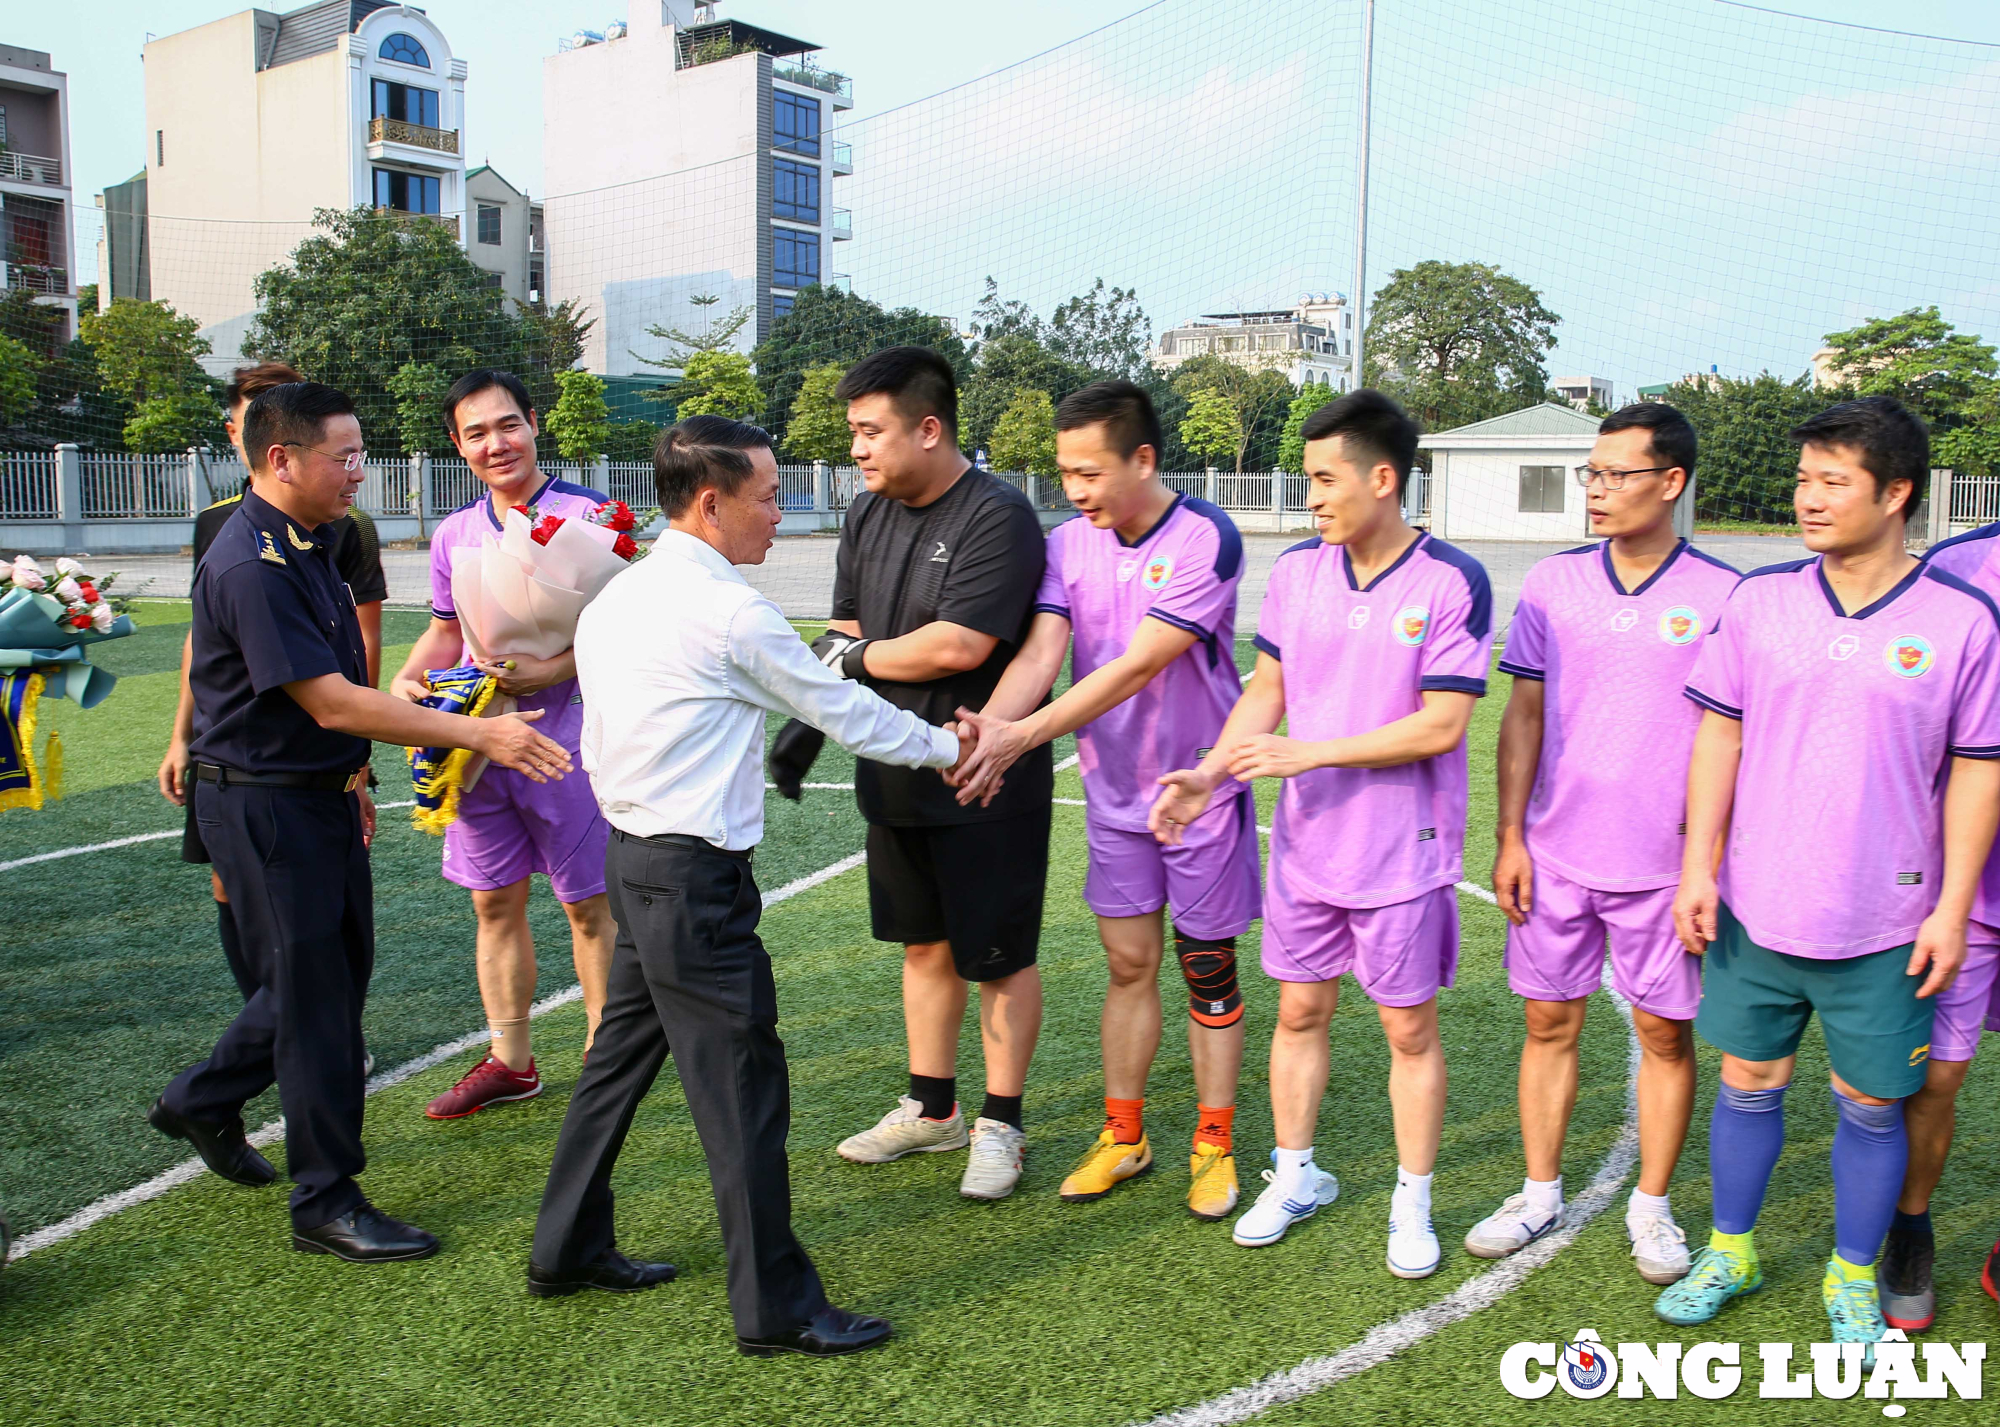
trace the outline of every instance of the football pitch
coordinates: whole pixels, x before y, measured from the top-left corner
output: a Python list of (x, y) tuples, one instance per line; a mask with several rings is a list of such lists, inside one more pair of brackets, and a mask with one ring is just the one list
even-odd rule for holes
[[(430, 1262), (363, 1267), (291, 1251), (281, 1185), (253, 1192), (203, 1173), (69, 1232), (78, 1213), (175, 1169), (188, 1154), (147, 1127), (143, 1110), (174, 1072), (206, 1051), (237, 999), (217, 944), (205, 872), (178, 861), (179, 816), (152, 786), (173, 709), (185, 602), (142, 605), (140, 634), (99, 650), (123, 682), (98, 711), (44, 703), (65, 744), (66, 798), (42, 811), (0, 814), (0, 1202), (33, 1247), (0, 1277), (0, 1423), (1051, 1424), (1114, 1427), (1176, 1412), (1184, 1423), (1234, 1421), (1267, 1402), (1264, 1423), (1879, 1422), (1881, 1399), (1770, 1401), (1756, 1396), (1756, 1343), (1824, 1338), (1817, 1280), (1831, 1244), (1832, 1196), (1826, 1165), (1834, 1123), (1816, 1029), (1802, 1051), (1789, 1135), (1759, 1234), (1767, 1286), (1705, 1330), (1669, 1330), (1630, 1264), (1621, 1214), (1631, 1175), (1596, 1200), (1609, 1206), (1535, 1266), (1469, 1258), (1460, 1241), (1522, 1178), (1513, 1082), (1523, 1029), (1501, 967), (1504, 920), (1482, 897), (1492, 844), (1493, 746), (1508, 680), (1498, 674), (1472, 725), (1472, 807), (1459, 981), (1440, 1001), (1452, 1088), (1433, 1206), (1445, 1262), (1430, 1280), (1398, 1281), (1381, 1263), (1395, 1165), (1381, 1029), (1350, 981), (1337, 1020), (1317, 1159), (1342, 1180), (1340, 1200), (1269, 1249), (1243, 1249), (1183, 1207), (1194, 1103), (1171, 957), (1164, 971), (1169, 1030), (1149, 1090), (1158, 1169), (1094, 1204), (1062, 1204), (1055, 1188), (1102, 1122), (1097, 1023), (1106, 976), (1092, 918), (1080, 900), (1085, 858), (1082, 789), (1073, 765), (1059, 775), (1042, 957), (1048, 1013), (1026, 1096), (1028, 1169), (1015, 1196), (990, 1205), (958, 1197), (958, 1154), (863, 1168), (838, 1160), (833, 1144), (888, 1110), (905, 1083), (898, 949), (869, 938), (860, 823), (851, 792), (812, 788), (797, 805), (772, 797), (757, 867), (794, 1086), (790, 1151), (797, 1228), (838, 1304), (890, 1317), (897, 1335), (884, 1350), (834, 1361), (743, 1359), (732, 1347), (719, 1234), (701, 1153), (670, 1070), (641, 1109), (616, 1175), (621, 1248), (679, 1264), (679, 1281), (641, 1296), (529, 1300), (523, 1278), (533, 1218), (580, 1052), (584, 1013), (573, 999), (535, 1023), (544, 1096), (443, 1124), (421, 1112), (480, 1052), (467, 1049), (380, 1089), (368, 1101), (366, 1190), (381, 1207), (438, 1233), (445, 1251)], [(481, 1029), (467, 894), (438, 878), (438, 845), (389, 809), (374, 850), (378, 952), (365, 1032), (383, 1073)], [(1589, 1327), (1606, 1340), (1744, 1343), (1745, 1385), (1726, 1401), (1515, 1401), (1499, 1388), (1500, 1353), (1517, 1340), (1561, 1340)], [(2000, 1323), (1976, 1276), (2000, 1220), (2000, 1105), (1991, 1051), (1966, 1082), (1958, 1143), (1936, 1203), (1940, 1341), (1986, 1341)], [(1584, 1035), (1582, 1084), (1564, 1171), (1572, 1202), (1629, 1167), (1629, 1034), (1609, 996), (1599, 995)], [(1272, 1143), (1264, 1070), (1277, 996), (1256, 968), (1257, 931), (1242, 941), (1251, 1032), (1235, 1135), (1248, 1200)], [(1705, 1129), (1717, 1068), (1705, 1050), (1695, 1132), (1673, 1186), (1677, 1217), (1697, 1243), (1708, 1233)], [(540, 878), (531, 905), (546, 998), (570, 986), (566, 924)], [(1956, 1398), (1912, 1404), (1912, 1422), (1988, 1422), (1991, 1409)], [(383, 668), (396, 669), (424, 616), (388, 613)], [(399, 750), (377, 749), (384, 804), (411, 796)], [(969, 1017), (960, 1057), (961, 1096), (977, 1099), (978, 1027)], [(851, 783), (852, 761), (830, 748), (813, 781)], [(245, 1110), (253, 1128), (278, 1116), (272, 1095)], [(1276, 785), (1257, 790), (1266, 824)]]

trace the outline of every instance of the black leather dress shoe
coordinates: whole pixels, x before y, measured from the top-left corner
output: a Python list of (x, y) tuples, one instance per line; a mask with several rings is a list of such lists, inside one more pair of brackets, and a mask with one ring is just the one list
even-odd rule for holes
[(833, 1356), (863, 1351), (885, 1342), (891, 1335), (891, 1325), (884, 1319), (851, 1312), (828, 1304), (803, 1326), (769, 1337), (736, 1339), (739, 1352), (750, 1356), (772, 1356), (785, 1352), (814, 1356)]
[(204, 1163), (210, 1170), (229, 1181), (251, 1187), (263, 1187), (275, 1181), (276, 1171), (270, 1162), (248, 1143), (241, 1118), (221, 1124), (195, 1120), (171, 1111), (160, 1097), (146, 1113), (149, 1123), (166, 1136), (190, 1141)]
[(419, 1228), (394, 1219), (365, 1202), (349, 1213), (309, 1230), (293, 1230), (293, 1247), (299, 1252), (326, 1253), (351, 1262), (379, 1262), (421, 1259), (437, 1253), (441, 1245), (435, 1236)]
[(559, 1273), (543, 1269), (531, 1262), (527, 1271), (528, 1291), (533, 1297), (546, 1298), (565, 1296), (588, 1289), (617, 1293), (639, 1292), (669, 1282), (677, 1276), (677, 1268), (671, 1263), (634, 1261), (613, 1247), (594, 1261), (575, 1270)]

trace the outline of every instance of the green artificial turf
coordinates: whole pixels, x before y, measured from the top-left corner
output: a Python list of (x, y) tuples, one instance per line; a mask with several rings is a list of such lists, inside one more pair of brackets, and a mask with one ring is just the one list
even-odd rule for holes
[[(1097, 1018), (1106, 977), (1092, 919), (1079, 900), (1085, 861), (1082, 808), (1057, 807), (1042, 958), (1049, 1009), (1027, 1096), (1029, 1167), (1015, 1197), (990, 1205), (957, 1196), (958, 1154), (852, 1167), (831, 1146), (886, 1111), (904, 1083), (898, 951), (869, 938), (863, 874), (848, 872), (768, 910), (762, 931), (774, 957), (793, 1084), (792, 1174), (797, 1226), (838, 1303), (890, 1316), (898, 1335), (887, 1349), (843, 1362), (749, 1361), (732, 1352), (720, 1245), (703, 1162), (671, 1066), (641, 1109), (617, 1172), (621, 1246), (680, 1264), (682, 1279), (645, 1295), (529, 1301), (521, 1279), (543, 1176), (579, 1060), (583, 1012), (570, 1004), (535, 1023), (547, 1092), (540, 1100), (441, 1125), (420, 1111), (464, 1066), (444, 1065), (370, 1099), (366, 1188), (380, 1204), (439, 1233), (446, 1253), (427, 1263), (362, 1268), (289, 1251), (281, 1187), (249, 1192), (206, 1176), (12, 1265), (0, 1279), (0, 1423), (707, 1423), (1120, 1424), (1191, 1404), (1346, 1345), (1488, 1270), (1456, 1244), (1522, 1175), (1513, 1091), (1521, 1018), (1502, 971), (1503, 919), (1486, 903), (1462, 896), (1465, 943), (1457, 986), (1440, 1000), (1452, 1089), (1434, 1205), (1445, 1265), (1432, 1280), (1403, 1283), (1382, 1270), (1382, 1238), (1395, 1165), (1381, 1032), (1366, 998), (1350, 987), (1337, 1018), (1318, 1158), (1343, 1180), (1341, 1200), (1273, 1248), (1247, 1251), (1184, 1212), (1185, 1150), (1195, 1111), (1183, 1037), (1170, 1031), (1148, 1088), (1159, 1169), (1094, 1205), (1063, 1205), (1054, 1189), (1101, 1121)], [(11, 993), (0, 1005), (0, 1192), (19, 1228), (44, 1225), (185, 1157), (143, 1125), (143, 1107), (171, 1073), (206, 1049), (235, 995), (217, 954), (204, 876), (169, 839), (13, 870), (0, 885), (0, 970)], [(1707, 1333), (1668, 1333), (1628, 1262), (1618, 1203), (1516, 1294), (1382, 1367), (1269, 1415), (1273, 1423), (1832, 1421), (1880, 1417), (1880, 1402), (1758, 1402), (1752, 1382), (1726, 1403), (1514, 1402), (1498, 1388), (1498, 1354), (1516, 1339), (1722, 1337), (1808, 1342), (1824, 1334), (1815, 1285), (1832, 1224), (1824, 1157), (1832, 1128), (1815, 1037), (1803, 1057), (1791, 1140), (1761, 1236), (1770, 1286)], [(366, 1034), (389, 1066), (480, 1025), (466, 895), (437, 878), (437, 845), (389, 811), (375, 853), (379, 950)], [(171, 663), (78, 720), (69, 755), (88, 789), (41, 813), (0, 816), (0, 859), (179, 826), (150, 783), (173, 693)], [(2000, 1210), (2000, 1131), (1987, 1067), (1977, 1067), (1963, 1099), (1962, 1140), (1938, 1200), (1943, 1337), (1981, 1338), (1995, 1321), (1969, 1277)], [(847, 792), (810, 790), (796, 806), (772, 797), (757, 872), (766, 892), (860, 850), (863, 829)], [(1585, 1033), (1582, 1087), (1566, 1165), (1572, 1186), (1585, 1184), (1616, 1137), (1625, 1106), (1626, 1032), (1601, 997)], [(1275, 988), (1255, 971), (1256, 931), (1242, 939), (1251, 1033), (1236, 1133), (1248, 1195), (1272, 1140), (1264, 1076)], [(1474, 719), (1468, 878), (1486, 884), (1492, 820), (1492, 751), (1505, 679)], [(1674, 1188), (1681, 1220), (1697, 1238), (1707, 1227), (1703, 1124), (1715, 1069), (1707, 1064), (1696, 1131)], [(539, 881), (531, 905), (548, 991), (569, 982), (561, 914)], [(399, 754), (381, 751), (382, 801), (409, 796)], [(1914, 1403), (1924, 1422), (1981, 1421), (1976, 1405)], [(967, 1018), (961, 1083), (978, 1086), (978, 1030)], [(813, 780), (850, 782), (852, 762), (830, 749)], [(1058, 775), (1058, 797), (1082, 796), (1074, 770)], [(166, 701), (139, 706), (149, 678)]]

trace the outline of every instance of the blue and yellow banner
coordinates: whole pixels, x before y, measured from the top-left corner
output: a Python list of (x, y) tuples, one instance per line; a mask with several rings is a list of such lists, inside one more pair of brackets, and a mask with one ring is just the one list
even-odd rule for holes
[[(469, 750), (445, 747), (407, 748), (415, 794), (412, 823), (417, 830), (441, 837), (458, 815), (458, 804), (469, 767), (478, 756)], [(480, 717), (498, 691), (497, 679), (475, 667), (468, 665), (426, 672), (426, 680), (432, 691), (422, 704), (449, 713)]]

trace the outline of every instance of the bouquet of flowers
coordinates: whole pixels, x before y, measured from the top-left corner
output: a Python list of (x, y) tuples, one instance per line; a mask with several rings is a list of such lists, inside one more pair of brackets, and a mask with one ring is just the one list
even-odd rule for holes
[(116, 576), (95, 576), (74, 559), (58, 559), (51, 575), (29, 556), (0, 561), (0, 809), (23, 806), (39, 809), (46, 798), (60, 797), (61, 745), (53, 729), (48, 737), (45, 774), (34, 758), (38, 703), (44, 693), (71, 698), (84, 708), (93, 708), (111, 692), (117, 678), (88, 662), (84, 646), (134, 633), (130, 617), (122, 612), (127, 601), (108, 592)]

